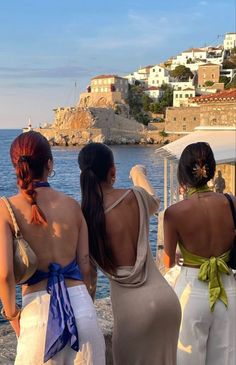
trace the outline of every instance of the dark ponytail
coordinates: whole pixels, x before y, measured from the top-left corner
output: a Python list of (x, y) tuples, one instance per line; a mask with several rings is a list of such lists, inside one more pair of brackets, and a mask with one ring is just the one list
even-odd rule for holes
[(103, 194), (101, 186), (101, 182), (106, 181), (107, 175), (109, 170), (114, 164), (113, 154), (109, 147), (100, 143), (91, 143), (87, 145), (80, 151), (78, 159), (79, 165), (81, 170), (80, 181), (82, 196), (82, 200), (81, 207), (88, 226), (89, 238), (89, 243), (90, 253), (99, 266), (111, 272), (114, 272), (114, 265), (112, 261), (112, 255), (110, 247), (107, 241), (106, 226), (105, 216), (103, 204)]

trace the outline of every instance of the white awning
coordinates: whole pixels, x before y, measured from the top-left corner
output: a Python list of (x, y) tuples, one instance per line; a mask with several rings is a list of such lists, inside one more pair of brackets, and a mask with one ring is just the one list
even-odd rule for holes
[(173, 160), (179, 160), (182, 152), (186, 146), (192, 143), (201, 142), (207, 142), (211, 147), (213, 151), (215, 158), (217, 164), (221, 163), (225, 163), (236, 162), (236, 128), (232, 128), (229, 130), (222, 129), (216, 130), (217, 129), (201, 130), (197, 130), (181, 138), (158, 149), (156, 152), (161, 154), (168, 159)]

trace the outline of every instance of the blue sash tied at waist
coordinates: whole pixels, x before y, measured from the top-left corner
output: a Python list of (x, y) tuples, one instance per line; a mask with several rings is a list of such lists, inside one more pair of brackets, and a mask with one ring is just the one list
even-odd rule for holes
[(77, 328), (75, 319), (69, 296), (65, 282), (65, 279), (83, 280), (82, 274), (75, 259), (71, 263), (64, 267), (57, 263), (50, 263), (48, 272), (37, 270), (35, 274), (24, 284), (33, 285), (45, 279), (48, 279), (47, 286), (47, 291), (50, 295), (50, 301), (46, 337), (44, 357), (44, 362), (48, 361), (51, 358), (57, 353), (64, 348), (66, 344), (70, 341), (70, 345), (73, 350), (79, 351), (79, 341)]

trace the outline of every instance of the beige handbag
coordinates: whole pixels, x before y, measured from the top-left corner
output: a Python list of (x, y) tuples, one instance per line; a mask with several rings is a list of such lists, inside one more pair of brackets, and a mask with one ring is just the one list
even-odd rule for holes
[(36, 256), (34, 252), (31, 248), (27, 241), (25, 241), (21, 233), (14, 214), (9, 201), (6, 197), (0, 197), (5, 203), (13, 222), (14, 229), (13, 244), (13, 258), (14, 272), (16, 284), (22, 284), (33, 275), (36, 270), (38, 265), (38, 261)]

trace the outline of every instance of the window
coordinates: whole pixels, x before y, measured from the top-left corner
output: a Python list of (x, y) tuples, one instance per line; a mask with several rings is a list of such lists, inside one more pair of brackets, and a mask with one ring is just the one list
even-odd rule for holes
[(214, 76), (216, 75), (212, 74), (212, 78), (216, 77)]
[(178, 98), (178, 94), (177, 95), (176, 93), (175, 98)]
[(185, 130), (186, 132), (186, 125), (184, 125), (182, 127), (184, 132)]
[(153, 72), (155, 72), (155, 69), (152, 69)]
[(159, 67), (159, 72), (161, 72), (162, 71)]
[(179, 94), (179, 98), (182, 98), (182, 94)]
[(189, 94), (185, 94), (185, 98), (188, 98), (189, 96)]
[(186, 118), (184, 116), (183, 121), (186, 121)]
[(193, 119), (195, 122), (197, 118), (195, 117)]
[(174, 117), (173, 120), (176, 121), (176, 117)]
[(156, 83), (154, 82), (156, 81), (152, 80), (152, 84)]

